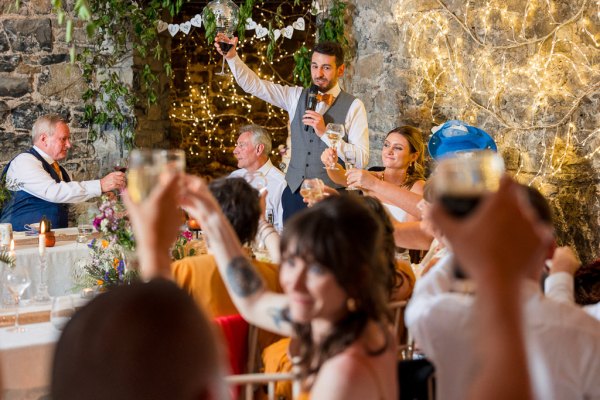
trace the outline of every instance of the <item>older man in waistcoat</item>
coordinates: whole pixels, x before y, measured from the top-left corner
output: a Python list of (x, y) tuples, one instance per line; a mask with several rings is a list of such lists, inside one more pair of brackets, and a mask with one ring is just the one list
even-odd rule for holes
[(228, 42), (234, 45), (224, 56), (237, 82), (244, 91), (287, 111), (290, 119), (291, 141), (291, 159), (286, 174), (287, 187), (282, 194), (283, 216), (284, 221), (297, 211), (306, 207), (299, 192), (303, 179), (320, 178), (328, 185), (337, 187), (329, 178), (319, 156), (331, 144), (325, 133), (327, 123), (344, 124), (347, 135), (338, 147), (338, 156), (342, 158), (345, 151), (354, 150), (357, 156), (356, 168), (367, 166), (369, 154), (369, 143), (367, 117), (364, 105), (360, 100), (340, 89), (338, 79), (343, 75), (345, 66), (343, 50), (339, 44), (332, 42), (324, 42), (316, 44), (311, 55), (311, 73), (313, 84), (318, 87), (318, 104), (314, 110), (307, 109), (308, 89), (297, 86), (287, 86), (260, 79), (239, 57), (236, 50), (237, 38), (229, 39), (224, 34), (218, 34), (216, 40), (215, 46), (222, 55), (223, 53), (217, 42)]
[(68, 226), (68, 203), (84, 202), (105, 192), (123, 188), (125, 184), (125, 175), (121, 172), (113, 172), (98, 180), (76, 182), (71, 180), (67, 172), (58, 162), (66, 158), (68, 150), (71, 146), (69, 126), (59, 115), (50, 114), (40, 117), (34, 124), (32, 130), (33, 147), (12, 159), (4, 168), (1, 177), (6, 179), (6, 187), (12, 193), (9, 201), (3, 206), (0, 221), (11, 223), (15, 231), (25, 231), (24, 225), (39, 222), (42, 216), (46, 216), (54, 228), (63, 228)]

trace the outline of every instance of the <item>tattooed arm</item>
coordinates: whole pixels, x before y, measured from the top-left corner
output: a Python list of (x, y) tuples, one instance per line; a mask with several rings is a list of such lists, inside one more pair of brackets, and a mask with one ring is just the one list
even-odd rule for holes
[(282, 335), (292, 336), (292, 326), (284, 316), (288, 306), (287, 297), (267, 290), (260, 275), (247, 257), (233, 229), (203, 180), (193, 176), (185, 176), (185, 194), (181, 204), (192, 217), (201, 221), (201, 225), (209, 240), (210, 248), (214, 255), (223, 280), (234, 303), (244, 318), (255, 325)]

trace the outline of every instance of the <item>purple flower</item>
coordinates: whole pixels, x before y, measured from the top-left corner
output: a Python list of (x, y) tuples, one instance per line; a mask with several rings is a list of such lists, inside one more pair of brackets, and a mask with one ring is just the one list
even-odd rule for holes
[(94, 228), (98, 231), (100, 231), (100, 225), (103, 218), (99, 217), (95, 217), (93, 223)]
[(88, 248), (93, 248), (95, 244), (96, 240), (95, 238), (88, 244)]

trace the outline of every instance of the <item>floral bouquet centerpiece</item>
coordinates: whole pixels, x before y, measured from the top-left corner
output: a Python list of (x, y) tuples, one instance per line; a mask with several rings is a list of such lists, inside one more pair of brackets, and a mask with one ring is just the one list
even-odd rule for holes
[(133, 282), (138, 278), (138, 272), (133, 268), (128, 268), (129, 264), (133, 262), (135, 247), (135, 242), (129, 221), (123, 205), (117, 197), (110, 197), (103, 194), (98, 216), (93, 219), (93, 226), (102, 236), (98, 239), (93, 239), (88, 245), (90, 251), (89, 256), (83, 265), (83, 272), (77, 280), (78, 286), (87, 287), (97, 287), (101, 290)]

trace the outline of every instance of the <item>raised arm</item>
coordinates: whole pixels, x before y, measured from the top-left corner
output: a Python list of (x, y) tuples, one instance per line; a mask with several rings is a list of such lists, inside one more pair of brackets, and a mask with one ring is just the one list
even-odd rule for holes
[(345, 187), (347, 186), (347, 182), (345, 174), (346, 170), (337, 162), (338, 158), (337, 155), (332, 148), (326, 148), (321, 155), (321, 160), (324, 166), (335, 164), (338, 169), (328, 169), (326, 170), (329, 177), (333, 182), (337, 184)]
[(182, 200), (182, 205), (191, 216), (199, 220), (210, 242), (210, 248), (214, 255), (223, 280), (234, 303), (244, 318), (253, 324), (260, 327), (282, 335), (293, 336), (293, 331), (291, 324), (284, 317), (289, 304), (286, 296), (268, 291), (260, 275), (247, 257), (233, 229), (228, 221), (224, 216), (219, 206), (202, 179), (191, 176), (185, 176), (185, 193)]

